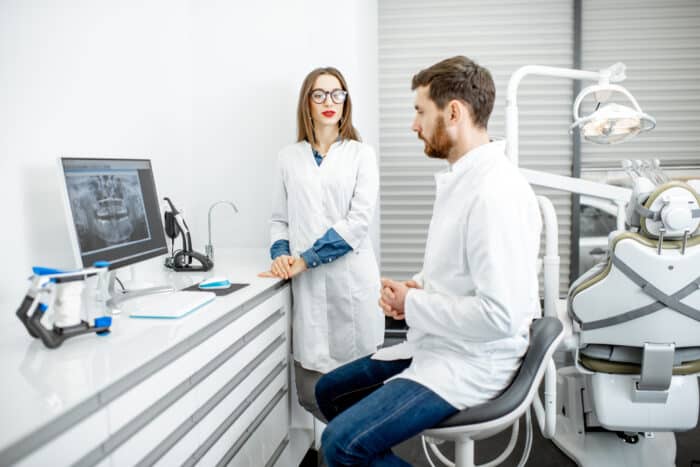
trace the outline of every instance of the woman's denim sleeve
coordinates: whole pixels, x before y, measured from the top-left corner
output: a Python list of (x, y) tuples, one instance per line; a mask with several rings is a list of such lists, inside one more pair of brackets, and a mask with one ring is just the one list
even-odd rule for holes
[(315, 242), (313, 246), (303, 253), (301, 255), (309, 268), (313, 268), (325, 263), (329, 263), (353, 250), (351, 246), (331, 227), (324, 235)]
[(270, 255), (273, 260), (277, 257), (283, 255), (290, 255), (290, 246), (288, 240), (279, 240), (274, 242), (270, 249)]

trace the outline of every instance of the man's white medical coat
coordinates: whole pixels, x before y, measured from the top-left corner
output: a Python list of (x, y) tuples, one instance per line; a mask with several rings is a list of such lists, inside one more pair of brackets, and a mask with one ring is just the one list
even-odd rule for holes
[(513, 378), (528, 347), (530, 321), (540, 314), (537, 274), (537, 257), (540, 243), (541, 219), (535, 194), (518, 169), (504, 155), (505, 143), (501, 141), (483, 145), (472, 150), (443, 172), (436, 174), (436, 197), (426, 245), (423, 269), (415, 278), (423, 286), (422, 290), (410, 289), (405, 304), (406, 323), (410, 326), (406, 342), (377, 352), (375, 359), (413, 358), (410, 367), (396, 377), (413, 380), (429, 388), (458, 409), (474, 406), (495, 397), (505, 389)]

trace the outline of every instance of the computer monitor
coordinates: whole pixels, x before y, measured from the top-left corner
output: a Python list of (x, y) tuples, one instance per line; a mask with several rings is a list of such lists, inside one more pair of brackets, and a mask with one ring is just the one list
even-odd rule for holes
[(90, 267), (97, 261), (108, 261), (112, 270), (167, 253), (167, 247), (150, 159), (75, 157), (64, 157), (59, 160), (65, 193), (67, 221), (77, 267)]

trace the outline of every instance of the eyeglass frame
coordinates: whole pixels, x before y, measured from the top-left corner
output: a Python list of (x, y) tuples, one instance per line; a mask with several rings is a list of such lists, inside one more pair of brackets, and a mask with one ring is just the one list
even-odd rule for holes
[[(319, 88), (315, 88), (317, 89), (313, 89), (309, 92), (309, 96), (313, 102), (317, 104), (321, 104), (325, 103), (329, 96), (330, 96), (332, 102), (336, 104), (343, 104), (347, 99), (349, 93), (345, 90), (340, 88), (336, 88), (329, 91)], [(320, 92), (324, 93), (323, 101), (317, 102), (313, 97), (313, 93)], [(342, 92), (344, 96), (341, 102), (336, 101), (332, 94), (338, 91)]]

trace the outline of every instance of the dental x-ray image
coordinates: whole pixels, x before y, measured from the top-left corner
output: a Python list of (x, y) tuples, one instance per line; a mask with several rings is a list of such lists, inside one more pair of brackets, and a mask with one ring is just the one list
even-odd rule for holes
[(82, 254), (89, 254), (114, 247), (150, 239), (150, 234), (146, 217), (143, 198), (137, 170), (109, 174), (99, 173), (80, 173), (67, 175), (66, 180), (72, 213)]

